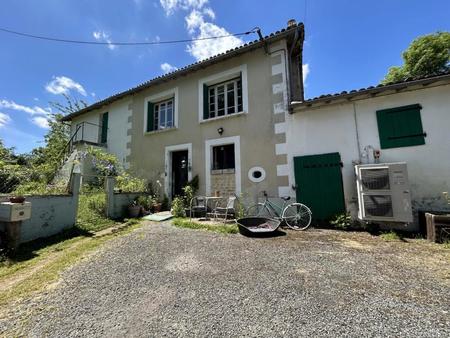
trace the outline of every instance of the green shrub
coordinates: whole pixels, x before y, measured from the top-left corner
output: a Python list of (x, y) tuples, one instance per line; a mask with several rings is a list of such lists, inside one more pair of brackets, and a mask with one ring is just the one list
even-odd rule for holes
[(172, 201), (172, 206), (171, 204), (172, 210), (172, 215), (174, 215), (176, 217), (184, 217), (185, 215), (185, 207), (183, 198), (179, 197), (175, 197)]
[(165, 194), (164, 196), (161, 203), (162, 203), (162, 208), (161, 206), (162, 211), (166, 211), (170, 209), (170, 206), (168, 197)]
[(379, 237), (386, 241), (397, 241), (402, 240), (402, 236), (397, 232), (392, 230), (391, 231), (382, 233)]
[(186, 185), (183, 189), (184, 196), (183, 194), (184, 205), (185, 207), (189, 207), (192, 200), (194, 196), (194, 189), (192, 186), (188, 185)]
[(104, 192), (100, 191), (98, 192), (92, 192), (85, 194), (81, 194), (79, 197), (79, 202), (77, 218), (77, 226), (82, 229), (88, 231), (98, 231), (111, 226), (115, 224), (115, 221), (107, 218), (105, 214), (106, 208), (106, 196)]
[(334, 227), (335, 228), (341, 230), (347, 230), (353, 227), (354, 222), (353, 221), (351, 217), (350, 213), (343, 213), (336, 215), (330, 222)]
[(130, 173), (126, 172), (121, 172), (116, 178), (116, 189), (117, 189), (123, 192), (143, 192), (147, 191), (147, 189), (148, 185), (146, 180), (141, 178), (133, 177)]

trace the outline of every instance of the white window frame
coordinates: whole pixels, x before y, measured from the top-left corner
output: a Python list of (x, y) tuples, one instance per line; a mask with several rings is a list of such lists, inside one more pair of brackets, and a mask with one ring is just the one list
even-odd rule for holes
[[(177, 87), (149, 96), (145, 97), (144, 102), (144, 118), (143, 131), (144, 135), (147, 134), (151, 134), (163, 132), (173, 130), (178, 128), (179, 104), (179, 92), (178, 87)], [(156, 104), (172, 99), (173, 99), (173, 127), (160, 130), (147, 131), (148, 106), (148, 102), (152, 102), (152, 103)], [(152, 113), (154, 114), (154, 110)]]
[[(159, 122), (153, 126), (157, 128), (156, 129), (152, 131), (160, 131), (168, 129), (174, 128), (174, 100), (175, 99), (172, 98), (165, 100), (154, 103), (154, 112), (153, 110), (154, 121), (156, 121), (156, 111), (158, 107), (158, 116), (157, 121)], [(171, 101), (172, 105), (172, 114), (171, 125), (169, 126), (167, 125), (168, 121), (167, 116), (168, 116), (167, 111), (168, 105)], [(165, 109), (164, 113), (165, 117), (165, 122), (163, 127), (161, 124), (161, 106), (165, 105)]]
[[(248, 82), (247, 65), (245, 64), (240, 65), (240, 66), (226, 70), (226, 71), (214, 74), (199, 80), (198, 89), (199, 123), (202, 123), (224, 118), (230, 118), (237, 115), (248, 113)], [(241, 85), (242, 89), (242, 111), (231, 114), (226, 114), (218, 117), (216, 116), (213, 118), (203, 119), (204, 105), (203, 107), (204, 99), (204, 85), (209, 87), (224, 82), (235, 79), (240, 76), (242, 81)], [(237, 100), (237, 94), (235, 94), (235, 100)], [(209, 96), (209, 89), (208, 94)], [(209, 104), (209, 97), (208, 102)]]
[(230, 144), (234, 144), (235, 158), (235, 193), (240, 196), (241, 190), (241, 167), (240, 144), (240, 136), (232, 136), (230, 137), (225, 137), (223, 138), (206, 140), (205, 143), (205, 191), (206, 195), (209, 196), (211, 195), (211, 167), (213, 155), (212, 152), (214, 146), (226, 145)]
[[(214, 115), (216, 116), (207, 119), (222, 117), (229, 115), (233, 115), (243, 111), (238, 110), (239, 106), (238, 101), (238, 82), (240, 81), (240, 77), (227, 81), (218, 83), (214, 85), (208, 86), (208, 110), (211, 115), (210, 102), (210, 90), (213, 89), (214, 91), (214, 108), (215, 106)], [(219, 87), (223, 87), (224, 91), (223, 93), (224, 97), (224, 114), (220, 116), (218, 114), (218, 91)], [(233, 88), (234, 100), (233, 105), (235, 110), (231, 113), (228, 112), (229, 105), (228, 98), (228, 85), (233, 83)], [(241, 84), (241, 101), (242, 99), (242, 82)]]
[(192, 143), (188, 143), (184, 144), (180, 144), (168, 146), (165, 147), (165, 170), (164, 189), (166, 196), (171, 197), (172, 185), (173, 183), (171, 178), (172, 162), (172, 153), (177, 151), (186, 150), (188, 151), (188, 180), (191, 181), (192, 179)]

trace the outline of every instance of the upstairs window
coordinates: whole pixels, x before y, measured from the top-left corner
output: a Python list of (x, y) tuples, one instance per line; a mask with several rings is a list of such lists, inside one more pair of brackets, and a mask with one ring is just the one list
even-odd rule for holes
[(161, 130), (169, 129), (174, 127), (174, 100), (173, 98), (163, 101), (156, 103), (148, 102), (147, 123), (147, 132)]
[(242, 88), (242, 81), (240, 77), (224, 82), (208, 86), (209, 85), (204, 85), (204, 105), (203, 118), (206, 119), (214, 118), (237, 113), (243, 111)]
[(216, 146), (212, 148), (213, 153), (213, 157), (212, 170), (218, 170), (235, 169), (235, 159), (234, 144), (224, 145)]
[(380, 110), (376, 112), (381, 149), (403, 147), (421, 145), (425, 144), (426, 133), (424, 133), (421, 120), (421, 105), (416, 104), (389, 109)]
[(108, 112), (106, 112), (101, 115), (101, 120), (100, 139), (100, 143), (104, 144), (107, 143), (108, 135), (108, 122), (109, 116)]

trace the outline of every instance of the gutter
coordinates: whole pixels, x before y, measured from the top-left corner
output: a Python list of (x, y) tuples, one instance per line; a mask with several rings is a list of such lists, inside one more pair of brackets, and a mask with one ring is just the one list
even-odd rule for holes
[(97, 102), (74, 113), (62, 117), (60, 121), (70, 121), (74, 118), (90, 111), (101, 108), (106, 105), (130, 95), (137, 93), (152, 86), (167, 82), (205, 68), (211, 65), (254, 50), (265, 46), (266, 44), (280, 40), (294, 33), (293, 30), (304, 26), (301, 23), (294, 27), (289, 27), (267, 36), (262, 40), (255, 40), (227, 52), (213, 56), (205, 60), (191, 64), (171, 73), (165, 75), (159, 76), (140, 84), (135, 87), (113, 95), (103, 100)]
[[(450, 72), (442, 75), (436, 75), (425, 78), (384, 85), (380, 85), (359, 90), (353, 90), (349, 92), (344, 92), (340, 94), (331, 94), (305, 101), (292, 101), (291, 104), (292, 109), (304, 107), (309, 108), (320, 103), (330, 104), (336, 101), (347, 100), (347, 101), (368, 99), (369, 98), (374, 97), (381, 93), (392, 90), (396, 90), (394, 94), (399, 92), (406, 88), (418, 85), (426, 86), (439, 81), (450, 81)], [(370, 95), (369, 97), (364, 97), (358, 98), (359, 96)]]

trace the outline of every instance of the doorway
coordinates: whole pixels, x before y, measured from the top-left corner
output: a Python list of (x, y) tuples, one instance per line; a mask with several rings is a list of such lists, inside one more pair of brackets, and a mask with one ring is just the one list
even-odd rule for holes
[(297, 201), (306, 205), (311, 209), (314, 221), (326, 221), (338, 214), (345, 212), (345, 207), (341, 168), (342, 164), (339, 152), (325, 154), (294, 157), (294, 170), (296, 185), (296, 195)]
[(171, 179), (172, 184), (171, 185), (171, 198), (182, 195), (183, 191), (183, 187), (188, 183), (188, 167), (189, 163), (188, 158), (188, 150), (182, 150), (180, 151), (175, 151), (171, 153), (172, 158)]

